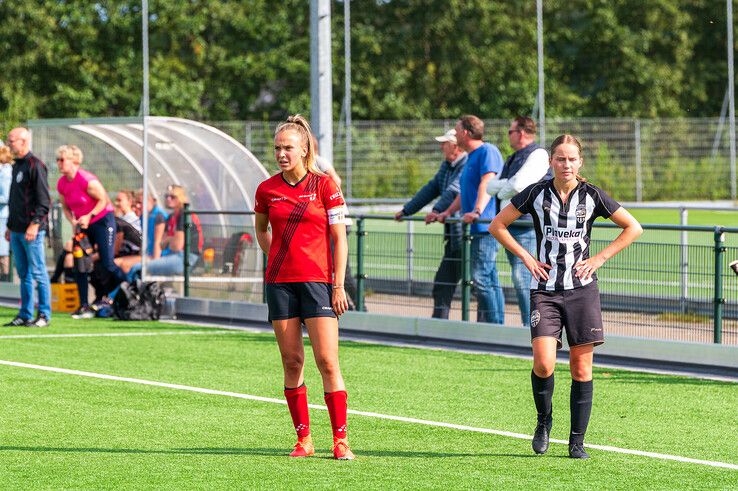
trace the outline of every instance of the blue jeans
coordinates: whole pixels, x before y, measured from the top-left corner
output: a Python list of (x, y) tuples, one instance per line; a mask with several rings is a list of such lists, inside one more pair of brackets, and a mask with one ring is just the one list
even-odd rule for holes
[(472, 276), (478, 305), (477, 322), (504, 324), (504, 295), (498, 277), (496, 265), (496, 256), (499, 245), (491, 234), (473, 234), (471, 248), (471, 256)]
[[(107, 275), (114, 278), (116, 286), (121, 282), (126, 280), (126, 275), (114, 262), (114, 245), (116, 233), (116, 227), (115, 218), (113, 212), (108, 212), (99, 220), (91, 224), (84, 231), (87, 235), (91, 245), (97, 245), (97, 249), (99, 258), (99, 264), (95, 267), (101, 267)], [(89, 284), (88, 273), (84, 273), (76, 272), (75, 274), (81, 306), (88, 306), (88, 290)], [(110, 292), (103, 291), (97, 292), (100, 297)]]
[(34, 318), (34, 281), (36, 282), (38, 298), (38, 308), (39, 314), (43, 314), (51, 320), (51, 295), (49, 277), (46, 269), (44, 243), (46, 232), (40, 230), (35, 240), (30, 242), (25, 239), (25, 232), (10, 232), (11, 245), (17, 272), (20, 280), (21, 290), (21, 308), (18, 315), (24, 319), (29, 320)]
[[(521, 319), (524, 326), (530, 326), (530, 285), (532, 277), (531, 273), (525, 266), (521, 259), (506, 249), (507, 257), (512, 269), (512, 279), (515, 289), (521, 315)], [(535, 257), (536, 240), (535, 229), (528, 227), (521, 227), (511, 226), (507, 229), (515, 239), (519, 243), (529, 252)]]

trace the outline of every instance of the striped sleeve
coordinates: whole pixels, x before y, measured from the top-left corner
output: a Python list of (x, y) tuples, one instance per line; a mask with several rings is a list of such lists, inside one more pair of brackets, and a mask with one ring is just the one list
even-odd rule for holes
[(596, 193), (595, 204), (595, 214), (604, 218), (609, 218), (615, 211), (621, 207), (620, 203), (612, 198), (604, 191), (596, 186), (592, 186)]

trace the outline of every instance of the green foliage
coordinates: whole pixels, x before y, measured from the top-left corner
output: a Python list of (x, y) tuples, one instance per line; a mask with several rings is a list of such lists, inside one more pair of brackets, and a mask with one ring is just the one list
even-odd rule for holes
[[(531, 113), (537, 89), (536, 3), (480, 0), (392, 0), (352, 2), (352, 113), (356, 119), (399, 119), (454, 118), (469, 111), (491, 119)], [(547, 115), (552, 116), (713, 116), (719, 112), (726, 82), (725, 55), (726, 34), (724, 7), (711, 0), (566, 0), (544, 1), (544, 23)], [(278, 119), (289, 113), (310, 112), (309, 2), (301, 0), (239, 2), (231, 0), (190, 1), (152, 0), (150, 6), (151, 113), (207, 120)], [(142, 78), (140, 1), (76, 2), (65, 0), (13, 2), (0, 1), (0, 18), (8, 20), (0, 31), (0, 58), (4, 61), (0, 84), (0, 119), (6, 127), (30, 118), (136, 115), (140, 111)], [(334, 109), (337, 120), (343, 98), (343, 1), (333, 0)]]

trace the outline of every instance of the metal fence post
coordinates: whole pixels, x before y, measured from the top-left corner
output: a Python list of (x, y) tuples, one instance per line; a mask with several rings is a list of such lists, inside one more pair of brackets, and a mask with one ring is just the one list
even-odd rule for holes
[(406, 249), (407, 279), (407, 291), (408, 295), (412, 294), (413, 286), (414, 254), (414, 223), (411, 219), (407, 221)]
[(642, 178), (642, 167), (641, 144), (641, 123), (639, 119), (635, 119), (635, 155), (636, 177), (636, 202), (642, 202), (643, 183)]
[[(682, 228), (680, 235), (681, 249), (681, 301), (682, 313), (687, 313), (688, 291), (688, 276), (689, 262), (688, 239), (688, 233), (686, 228)], [(685, 207), (680, 207), (680, 223), (682, 227), (686, 227), (688, 224), (688, 209)]]
[(185, 223), (184, 230), (184, 267), (183, 271), (184, 279), (184, 297), (189, 297), (189, 255), (190, 225), (191, 227), (189, 212), (189, 203), (184, 203), (184, 219)]
[(725, 239), (723, 227), (716, 226), (714, 232), (714, 246), (715, 268), (714, 276), (715, 280), (714, 289), (714, 344), (721, 344), (722, 340), (722, 318), (725, 301), (723, 297), (722, 280), (722, 275), (725, 249)]
[(471, 244), (472, 238), (470, 232), (470, 225), (466, 223), (462, 223), (462, 248), (461, 252), (462, 270), (462, 288), (461, 292), (462, 302), (462, 321), (469, 321), (470, 295), (472, 282), (471, 273)]
[(365, 226), (363, 217), (357, 217), (357, 271), (356, 275), (357, 283), (357, 290), (356, 309), (360, 312), (365, 310), (365, 284), (366, 276), (364, 272), (364, 244), (366, 233), (364, 227)]

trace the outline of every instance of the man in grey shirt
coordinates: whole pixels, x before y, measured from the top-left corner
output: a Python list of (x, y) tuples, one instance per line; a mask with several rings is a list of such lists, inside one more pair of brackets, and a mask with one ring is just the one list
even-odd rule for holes
[[(457, 145), (456, 131), (452, 129), (441, 136), (435, 138), (439, 143), (445, 158), (435, 176), (406, 203), (401, 210), (396, 213), (395, 219), (400, 220), (405, 216), (411, 216), (419, 211), (433, 200), (438, 198), (431, 211), (425, 217), (425, 224), (436, 222), (438, 214), (448, 208), (460, 192), (459, 178), (467, 159), (467, 154)], [(444, 255), (434, 278), (433, 295), (434, 302), (433, 317), (438, 318), (448, 319), (451, 304), (456, 287), (461, 278), (461, 223), (449, 224), (444, 222)]]

